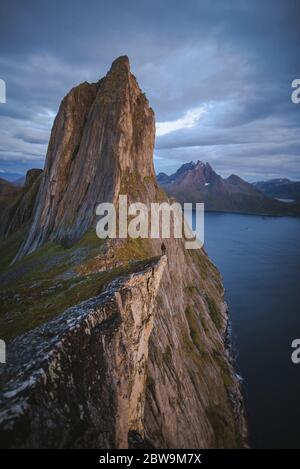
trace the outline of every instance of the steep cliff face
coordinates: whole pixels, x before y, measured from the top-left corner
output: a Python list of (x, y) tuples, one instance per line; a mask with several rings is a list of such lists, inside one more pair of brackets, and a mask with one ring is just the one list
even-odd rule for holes
[[(168, 262), (159, 289), (155, 307), (153, 331), (150, 338), (149, 352), (148, 381), (145, 412), (145, 439), (155, 447), (178, 448), (220, 448), (241, 447), (245, 445), (247, 434), (240, 384), (235, 374), (229, 350), (227, 333), (228, 321), (227, 305), (224, 300), (224, 290), (220, 274), (203, 249), (187, 251), (182, 239), (163, 239), (167, 249)], [(155, 181), (140, 178), (136, 174), (135, 185), (131, 187), (130, 201), (136, 199), (147, 204), (152, 201), (168, 202), (167, 196), (160, 191)], [(148, 239), (144, 247), (146, 254), (159, 252), (161, 240)], [(115, 254), (118, 258), (118, 246), (114, 246)]]
[(160, 281), (166, 262), (164, 256), (137, 266), (137, 271), (131, 275), (115, 279), (102, 294), (67, 310), (64, 314), (40, 327), (16, 339), (9, 344), (7, 355), (7, 368), (0, 375), (5, 390), (0, 397), (0, 446), (5, 447), (86, 447), (127, 448), (130, 432), (144, 439), (144, 412), (148, 343), (153, 325), (153, 307)]
[[(122, 352), (120, 343), (113, 340), (105, 366), (96, 363), (99, 377), (95, 387), (92, 375), (86, 375), (82, 365), (78, 369), (78, 379), (87, 383), (83, 390), (68, 380), (68, 388), (74, 402), (97, 392), (97, 397), (90, 410), (85, 407), (83, 417), (87, 434), (82, 432), (79, 424), (68, 430), (63, 445), (68, 446), (123, 446), (127, 440), (129, 429), (135, 430), (145, 440), (145, 444), (157, 447), (236, 447), (245, 445), (246, 430), (239, 383), (235, 375), (226, 345), (226, 334), (228, 319), (221, 276), (202, 249), (187, 251), (181, 239), (164, 239), (167, 249), (167, 261), (153, 306), (154, 327), (149, 340), (149, 358), (142, 362), (143, 371), (147, 361), (147, 381), (142, 393), (140, 381), (132, 387), (130, 404), (121, 399), (118, 413), (113, 407), (104, 415), (100, 400), (113, 390), (123, 395), (123, 376), (120, 370)], [(168, 197), (158, 186), (153, 169), (154, 115), (129, 69), (128, 58), (122, 57), (114, 62), (108, 74), (95, 85), (84, 84), (72, 90), (63, 101), (53, 127), (41, 186), (36, 202), (32, 226), (18, 254), (18, 259), (47, 242), (67, 239), (73, 242), (94, 224), (96, 203), (117, 200), (118, 194), (127, 194), (129, 202), (168, 202)], [(81, 273), (87, 276), (136, 259), (147, 259), (160, 253), (161, 239), (117, 240), (110, 241), (82, 267)], [(72, 333), (70, 339), (59, 346), (66, 361), (76, 359), (78, 347), (76, 336)], [(86, 440), (86, 434), (92, 435), (97, 425), (118, 428), (111, 433), (119, 436)], [(46, 408), (53, 389), (39, 386), (41, 408)], [(83, 344), (86, 351), (82, 357), (87, 363), (87, 367), (95, 371), (91, 349)], [(132, 359), (130, 367), (137, 369), (139, 359), (131, 343), (127, 342)], [(146, 344), (150, 331), (148, 327), (145, 333), (136, 335), (136, 343)], [(104, 351), (107, 346), (100, 336), (92, 336), (97, 347)], [(123, 419), (122, 413), (128, 416), (128, 406), (139, 407), (139, 412), (129, 412), (130, 418)], [(10, 273), (14, 279), (20, 264), (22, 273), (22, 263), (16, 262)], [(33, 437), (23, 445), (33, 444), (35, 429), (31, 427)], [(70, 368), (64, 368), (61, 380), (70, 373)], [(22, 445), (21, 432), (13, 444)], [(55, 417), (51, 417), (50, 426), (56, 431)], [(24, 429), (31, 424), (29, 418), (22, 423)], [(142, 297), (139, 314), (144, 314)], [(77, 275), (70, 268), (67, 275)], [(72, 252), (72, 258), (80, 256)], [(41, 335), (35, 336), (38, 343)], [(36, 447), (42, 442), (37, 439)]]
[(204, 448), (223, 448), (243, 446), (246, 439), (246, 429), (243, 411), (243, 402), (239, 386), (232, 364), (229, 351), (226, 347), (227, 307), (223, 300), (222, 284), (220, 276), (203, 251), (198, 253), (187, 253), (179, 246), (172, 246), (168, 243), (168, 267), (162, 280), (156, 304), (154, 328), (150, 339), (149, 376), (145, 414), (146, 437), (157, 447)]
[(84, 83), (73, 89), (63, 100), (53, 126), (47, 154), (44, 175), (36, 206), (34, 219), (30, 232), (19, 253), (18, 258), (32, 251), (49, 239), (57, 239), (68, 238), (72, 240), (78, 239), (92, 223), (95, 217), (95, 208), (98, 203), (114, 201), (119, 189), (121, 175), (127, 172), (138, 172), (143, 177), (154, 176), (153, 159), (154, 137), (154, 115), (129, 68), (128, 57), (120, 57), (113, 64), (107, 75), (96, 84)]

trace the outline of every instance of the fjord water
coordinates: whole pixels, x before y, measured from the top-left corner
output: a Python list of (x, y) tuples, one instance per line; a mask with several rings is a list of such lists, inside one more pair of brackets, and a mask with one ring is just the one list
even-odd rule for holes
[(291, 362), (292, 340), (300, 337), (300, 220), (295, 218), (277, 218), (248, 215), (213, 213), (205, 213), (205, 249), (222, 274), (226, 291), (226, 295), (232, 326), (232, 339), (238, 372), (243, 378), (243, 383), (249, 429), (250, 447), (269, 448), (300, 447), (300, 366)]

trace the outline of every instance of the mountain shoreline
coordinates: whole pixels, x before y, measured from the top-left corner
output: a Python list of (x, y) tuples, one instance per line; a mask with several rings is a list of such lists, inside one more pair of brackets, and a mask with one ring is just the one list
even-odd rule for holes
[[(37, 402), (28, 395), (31, 404), (20, 428), (17, 423), (6, 440), (13, 446), (42, 446), (38, 426), (32, 426), (30, 416), (35, 415), (33, 422), (42, 422), (41, 432), (49, 432), (43, 425), (45, 414), (51, 424), (50, 431), (61, 433), (60, 421), (75, 422), (79, 433), (85, 437), (79, 442), (81, 447), (127, 448), (133, 434), (153, 448), (238, 448), (247, 446), (247, 430), (241, 389), (226, 347), (226, 334), (228, 315), (221, 275), (203, 249), (186, 250), (184, 240), (171, 237), (163, 240), (166, 247), (167, 259), (153, 299), (153, 313), (148, 307), (151, 282), (151, 269), (141, 276), (144, 301), (139, 301), (138, 289), (131, 283), (117, 291), (110, 287), (124, 276), (131, 274), (136, 262), (146, 263), (161, 253), (162, 238), (113, 239), (99, 240), (95, 232), (96, 208), (100, 202), (116, 203), (120, 194), (127, 193), (128, 203), (140, 201), (149, 209), (153, 202), (171, 202), (156, 181), (153, 162), (155, 131), (155, 115), (131, 71), (128, 57), (122, 56), (115, 60), (105, 77), (93, 84), (83, 83), (72, 89), (62, 101), (53, 125), (43, 173), (28, 174), (28, 186), (20, 190), (19, 197), (4, 209), (0, 248), (5, 264), (2, 272), (0, 325), (5, 328), (8, 339), (20, 343), (36, 331), (46, 330), (45, 340), (48, 340), (49, 327), (90, 301), (109, 290), (116, 300), (116, 321), (106, 321), (110, 313), (105, 306), (102, 311), (104, 322), (92, 328), (81, 326), (61, 343), (62, 366), (56, 360), (53, 375), (46, 362), (42, 367), (46, 382), (39, 386)], [(62, 397), (56, 406), (45, 407), (43, 403), (51, 402), (52, 388), (56, 382), (56, 372), (61, 373)], [(152, 333), (144, 335), (138, 325), (141, 316), (147, 318), (151, 314), (153, 321)], [(140, 379), (134, 380), (118, 371), (122, 363), (135, 369)], [(65, 431), (64, 447), (74, 447), (77, 443), (76, 432)], [(9, 374), (4, 371), (4, 394), (8, 408), (13, 407), (9, 392)], [(75, 399), (78, 393), (97, 406), (94, 410)], [(111, 404), (102, 412), (99, 403), (102, 394)], [(94, 378), (96, 372), (99, 382), (108, 383), (99, 394)], [(5, 414), (0, 426), (7, 436)], [(37, 334), (37, 347), (42, 347), (41, 335)], [(82, 365), (70, 368), (73, 359)], [(80, 350), (79, 343), (84, 345), (82, 357), (78, 355)], [(55, 438), (49, 443), (55, 446), (57, 442)], [(70, 404), (68, 395), (75, 396)], [(110, 383), (116, 392), (110, 393)], [(91, 350), (96, 353), (96, 364)], [(107, 347), (111, 351), (106, 358)], [(128, 363), (126, 356), (133, 357)], [(94, 372), (85, 374), (86, 369)]]
[(173, 174), (169, 176), (164, 173), (158, 173), (157, 178), (158, 182), (169, 195), (182, 203), (187, 202), (195, 203), (200, 202), (204, 203), (207, 211), (234, 213), (255, 214), (259, 214), (265, 216), (287, 216), (300, 217), (300, 204), (294, 203), (287, 204), (265, 194), (258, 189), (254, 185), (247, 182), (238, 176), (233, 174), (227, 178), (223, 178), (215, 172), (209, 164), (198, 160), (196, 163), (192, 161), (183, 165)]

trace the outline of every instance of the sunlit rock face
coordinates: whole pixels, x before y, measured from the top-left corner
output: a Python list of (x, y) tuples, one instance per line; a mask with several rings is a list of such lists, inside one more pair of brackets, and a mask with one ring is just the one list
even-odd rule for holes
[[(228, 316), (221, 276), (203, 249), (187, 251), (183, 239), (163, 239), (167, 249), (167, 261), (159, 284), (155, 288), (155, 294), (148, 291), (128, 290), (127, 304), (128, 316), (118, 313), (121, 322), (106, 322), (100, 314), (94, 329), (88, 326), (86, 336), (82, 319), (79, 342), (75, 330), (64, 329), (67, 339), (49, 343), (48, 350), (56, 356), (58, 343), (61, 359), (55, 362), (55, 367), (62, 381), (62, 392), (54, 398), (55, 406), (51, 402), (56, 380), (48, 388), (48, 380), (40, 382), (37, 400), (40, 404), (36, 428), (31, 426), (30, 413), (22, 423), (24, 443), (21, 438), (21, 426), (14, 446), (43, 445), (39, 432), (51, 409), (49, 424), (53, 447), (57, 444), (55, 432), (62, 437), (64, 447), (125, 447), (129, 433), (147, 447), (168, 448), (219, 448), (241, 447), (245, 445), (246, 429), (240, 385), (233, 368), (227, 341)], [(96, 203), (111, 201), (115, 202), (120, 194), (127, 194), (129, 202), (143, 202), (149, 207), (150, 202), (169, 202), (168, 196), (158, 186), (153, 168), (154, 114), (130, 71), (127, 57), (120, 57), (113, 64), (106, 77), (95, 84), (82, 84), (72, 90), (63, 100), (52, 130), (43, 178), (36, 201), (33, 221), (17, 257), (22, 257), (49, 240), (78, 239), (93, 225)], [(107, 247), (85, 270), (86, 276), (101, 270), (108, 265), (105, 255), (110, 256), (119, 264), (132, 262), (132, 257), (145, 260), (160, 254), (161, 239), (129, 240), (118, 239), (107, 242)], [(36, 344), (43, 343), (43, 335), (32, 336)], [(63, 409), (64, 400), (68, 407), (56, 416), (55, 407)], [(113, 404), (103, 407), (102, 400), (107, 403), (112, 396)], [(32, 387), (27, 397), (29, 402), (35, 391)], [(88, 400), (90, 406), (81, 408), (84, 399)], [(26, 440), (27, 429), (32, 436), (30, 442)], [(205, 173), (199, 164), (198, 176)], [(9, 438), (9, 429), (5, 429), (5, 439)], [(208, 167), (204, 176), (212, 176)], [(81, 304), (71, 311), (81, 311)], [(53, 324), (45, 327), (47, 332), (53, 328)], [(128, 339), (123, 340), (125, 326)], [(68, 316), (65, 312), (62, 316), (66, 322)], [(21, 348), (23, 338), (16, 344)], [(95, 304), (95, 318), (98, 310)], [(151, 321), (147, 319), (151, 312)]]
[(154, 114), (145, 96), (141, 91), (134, 76), (130, 72), (128, 57), (120, 57), (114, 61), (108, 74), (95, 84), (84, 83), (72, 89), (62, 102), (54, 123), (48, 148), (43, 179), (37, 201), (33, 223), (28, 236), (20, 250), (18, 257), (32, 251), (49, 239), (59, 239), (67, 237), (74, 240), (79, 238), (93, 222), (95, 215), (95, 208), (98, 203), (114, 201), (120, 186), (121, 175), (126, 172), (138, 172), (141, 177), (154, 177), (153, 158), (154, 139), (155, 133)]

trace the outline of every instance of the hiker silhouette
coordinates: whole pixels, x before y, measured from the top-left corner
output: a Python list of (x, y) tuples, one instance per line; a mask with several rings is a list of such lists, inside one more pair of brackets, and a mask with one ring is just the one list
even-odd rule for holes
[(161, 247), (162, 256), (163, 255), (167, 254), (166, 253), (166, 247), (164, 243), (165, 242), (162, 242)]

